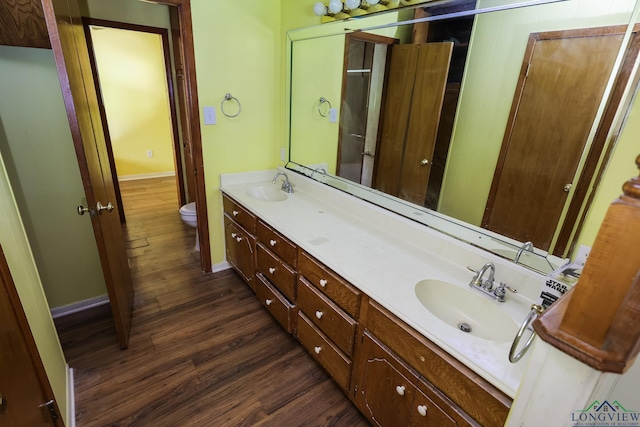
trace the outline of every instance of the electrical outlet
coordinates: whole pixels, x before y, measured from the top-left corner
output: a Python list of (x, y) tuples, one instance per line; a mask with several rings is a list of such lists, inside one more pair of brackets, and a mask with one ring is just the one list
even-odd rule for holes
[(280, 159), (281, 161), (285, 161), (285, 149), (286, 148), (282, 147), (280, 149)]
[(153, 150), (147, 150), (147, 156), (148, 158), (152, 158), (153, 156)]

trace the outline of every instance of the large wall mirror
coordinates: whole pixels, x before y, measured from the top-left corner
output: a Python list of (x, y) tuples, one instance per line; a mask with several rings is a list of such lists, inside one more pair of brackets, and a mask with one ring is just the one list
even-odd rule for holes
[[(427, 2), (419, 6), (290, 32), (289, 109), (289, 162), (287, 167), (546, 274), (563, 262), (581, 245), (590, 245), (599, 225), (588, 218), (600, 198), (605, 206), (619, 195), (619, 188), (606, 188), (606, 176), (616, 173), (614, 160), (631, 150), (636, 132), (628, 115), (633, 111), (640, 37), (636, 23), (636, 1), (573, 0), (529, 2), (476, 0), (454, 0)], [(634, 176), (633, 152), (623, 173)]]

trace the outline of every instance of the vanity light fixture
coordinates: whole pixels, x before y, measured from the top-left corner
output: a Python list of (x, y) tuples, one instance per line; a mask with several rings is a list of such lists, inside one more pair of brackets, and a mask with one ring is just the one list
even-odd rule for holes
[(350, 8), (350, 16), (358, 16), (362, 15), (367, 14), (367, 9), (369, 8), (370, 2), (363, 0), (346, 0), (346, 5), (349, 10)]
[(321, 2), (316, 2), (313, 7), (314, 14), (321, 17), (324, 16), (329, 16), (330, 14), (328, 7)]

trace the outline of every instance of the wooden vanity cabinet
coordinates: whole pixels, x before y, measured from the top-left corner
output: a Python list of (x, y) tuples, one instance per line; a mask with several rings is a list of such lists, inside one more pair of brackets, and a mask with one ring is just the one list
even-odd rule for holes
[(419, 378), (417, 374), (399, 358), (368, 332), (364, 332), (360, 355), (364, 355), (358, 366), (360, 371), (355, 394), (354, 402), (373, 425), (387, 427), (404, 427), (411, 426), (440, 427), (468, 426), (477, 424), (460, 413), (448, 399)]
[[(371, 357), (368, 353), (366, 342), (367, 336), (374, 337), (376, 342), (383, 346), (420, 378), (420, 383), (428, 386), (419, 387), (430, 399), (435, 400), (439, 396), (438, 406), (456, 421), (457, 425), (479, 425), (487, 427), (500, 427), (504, 425), (513, 400), (494, 386), (420, 334), (375, 302), (370, 300), (368, 304), (363, 304), (363, 326), (362, 343), (356, 353), (355, 358), (354, 379), (351, 386), (355, 389), (361, 390), (363, 379), (366, 375), (366, 363)], [(412, 422), (419, 422), (419, 418), (412, 414)]]
[(296, 337), (307, 350), (325, 369), (345, 391), (349, 389), (353, 362), (351, 358), (353, 353), (361, 293), (338, 275), (301, 250), (298, 257), (297, 304), (299, 312), (297, 318)]
[(297, 262), (297, 246), (285, 238), (262, 221), (258, 220), (257, 227), (257, 244), (256, 249), (257, 259), (255, 291), (261, 302), (289, 333), (293, 332), (295, 324), (295, 294), (297, 273), (295, 269)]
[(255, 292), (255, 265), (256, 239), (254, 235), (256, 227), (256, 217), (227, 196), (223, 194), (224, 222), (224, 229), (226, 253), (227, 260), (232, 266), (250, 286)]

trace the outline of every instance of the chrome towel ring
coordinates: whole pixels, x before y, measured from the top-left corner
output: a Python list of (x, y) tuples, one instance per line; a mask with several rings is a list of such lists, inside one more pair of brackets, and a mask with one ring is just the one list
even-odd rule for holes
[(321, 96), (319, 100), (318, 111), (319, 115), (323, 117), (328, 117), (329, 113), (325, 114), (322, 113), (322, 109), (321, 108), (324, 103), (327, 103), (329, 106), (329, 111), (331, 110), (332, 106), (330, 102), (326, 98), (322, 97)]
[(530, 347), (536, 335), (537, 334), (533, 331), (520, 351), (516, 354), (516, 350), (526, 329), (530, 327), (533, 322), (543, 311), (543, 307), (536, 304), (532, 304), (530, 312), (522, 323), (510, 349), (509, 360), (512, 364), (518, 362), (524, 355)]
[[(228, 117), (231, 118), (237, 117), (241, 112), (242, 111), (242, 107), (240, 101), (229, 93), (227, 93), (221, 103), (220, 108), (223, 114)], [(224, 107), (226, 102), (233, 100), (237, 103), (238, 107), (238, 111), (234, 114), (230, 114), (225, 111)]]

